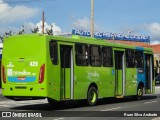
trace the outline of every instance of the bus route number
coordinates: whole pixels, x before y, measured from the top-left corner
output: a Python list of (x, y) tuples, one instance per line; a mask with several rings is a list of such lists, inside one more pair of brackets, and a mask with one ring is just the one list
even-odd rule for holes
[(35, 67), (38, 66), (38, 62), (36, 61), (31, 61), (30, 64), (31, 67)]

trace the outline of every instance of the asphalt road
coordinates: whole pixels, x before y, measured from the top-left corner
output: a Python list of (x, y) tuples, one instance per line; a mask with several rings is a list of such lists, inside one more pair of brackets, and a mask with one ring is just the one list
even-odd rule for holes
[[(23, 119), (20, 117), (22, 116), (26, 118), (22, 118), (24, 119), (28, 119), (26, 117), (30, 116), (30, 117), (35, 115), (39, 116), (43, 116), (41, 117), (43, 118), (36, 118), (39, 120), (44, 119), (43, 117), (45, 117), (45, 119), (51, 120), (77, 120), (84, 119), (88, 120), (93, 119), (97, 120), (99, 119), (103, 119), (118, 120), (116, 119), (122, 120), (126, 119), (127, 120), (134, 120), (132, 119), (144, 120), (148, 119), (149, 120), (160, 120), (160, 109), (160, 87), (156, 87), (156, 93), (153, 95), (148, 95), (144, 96), (143, 100), (137, 101), (134, 100), (130, 98), (120, 99), (110, 99), (100, 100), (98, 104), (98, 105), (92, 107), (88, 106), (82, 101), (71, 101), (66, 103), (62, 105), (51, 106), (48, 104), (46, 99), (42, 100), (19, 101), (15, 101), (7, 99), (1, 96), (0, 97), (0, 112), (2, 116), (2, 112), (11, 112), (12, 116), (12, 119)], [(5, 118), (3, 117), (3, 119), (8, 119), (7, 117)], [(38, 113), (33, 115), (32, 114), (32, 113)], [(7, 114), (3, 113), (4, 116)]]

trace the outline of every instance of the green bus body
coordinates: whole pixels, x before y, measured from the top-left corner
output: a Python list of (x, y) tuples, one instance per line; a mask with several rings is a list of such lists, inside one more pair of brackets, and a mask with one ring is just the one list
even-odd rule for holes
[[(151, 49), (147, 48), (138, 47), (134, 47), (113, 43), (109, 43), (104, 40), (98, 40), (93, 38), (89, 38), (77, 36), (72, 38), (59, 36), (52, 36), (36, 34), (31, 34), (29, 35), (21, 35), (13, 36), (5, 38), (4, 42), (1, 72), (2, 70), (2, 92), (3, 96), (13, 99), (20, 98), (47, 98), (52, 99), (57, 101), (66, 100), (70, 100), (87, 99), (88, 93), (90, 87), (96, 89), (98, 98), (102, 98), (113, 97), (121, 98), (125, 96), (132, 96), (137, 95), (138, 87), (140, 85), (143, 89), (143, 93), (146, 94), (154, 93), (154, 86), (153, 59), (153, 53)], [(135, 55), (141, 53), (142, 59), (140, 61), (138, 57), (132, 61), (132, 57), (128, 57), (133, 51)], [(84, 49), (88, 50), (86, 56), (81, 54)], [(142, 63), (141, 68), (136, 67), (136, 63), (138, 67), (138, 61)], [(111, 50), (110, 55), (104, 51)], [(107, 63), (109, 60), (110, 64)]]

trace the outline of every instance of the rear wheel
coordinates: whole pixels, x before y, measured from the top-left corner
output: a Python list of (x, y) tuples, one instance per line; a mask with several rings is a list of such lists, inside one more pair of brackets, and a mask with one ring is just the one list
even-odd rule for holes
[(134, 98), (132, 99), (137, 100), (141, 100), (143, 97), (143, 87), (139, 85), (137, 89), (137, 95), (132, 97)]
[(143, 96), (143, 87), (141, 86), (139, 86), (137, 90), (137, 100), (141, 100)]
[(97, 102), (98, 96), (97, 89), (94, 87), (90, 87), (87, 94), (87, 102), (90, 106), (94, 106)]

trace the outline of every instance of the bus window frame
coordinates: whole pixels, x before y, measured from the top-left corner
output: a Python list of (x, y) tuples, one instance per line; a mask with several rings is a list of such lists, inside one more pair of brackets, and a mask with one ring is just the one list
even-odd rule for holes
[[(50, 59), (53, 65), (58, 65), (58, 60), (59, 62), (58, 57), (58, 44), (56, 40), (50, 40), (49, 43), (49, 49)], [(57, 46), (56, 51), (57, 54), (56, 54), (53, 52), (52, 54), (55, 54), (56, 56), (56, 61), (55, 63), (53, 59), (55, 58), (53, 58), (52, 60), (51, 51), (51, 45), (50, 47), (51, 43), (52, 42), (56, 43), (56, 48)]]
[[(75, 43), (75, 61), (77, 66), (89, 66), (89, 46), (87, 44), (79, 43)], [(86, 49), (87, 51), (86, 52), (88, 53), (82, 54), (77, 53), (77, 47), (81, 45), (81, 46), (84, 45), (88, 48)], [(86, 64), (81, 64), (77, 63), (77, 57), (79, 59), (80, 56), (85, 57), (86, 57), (86, 62), (85, 60)]]
[[(135, 59), (135, 64), (136, 68), (144, 68), (144, 55), (143, 51), (139, 50), (135, 50)], [(142, 65), (141, 66), (137, 66), (139, 65), (139, 60), (141, 60)], [(138, 56), (138, 53), (136, 53), (137, 52), (141, 52), (141, 55), (143, 56)]]
[[(102, 63), (103, 67), (113, 67), (113, 51), (112, 47), (106, 46), (102, 46), (101, 50), (102, 52), (102, 57), (101, 55), (102, 59)], [(111, 64), (109, 65), (105, 64), (104, 66), (104, 58), (107, 59), (110, 59)], [(106, 54), (106, 56), (104, 56), (104, 50), (103, 52), (104, 48), (107, 49), (107, 53), (109, 48), (111, 53)], [(107, 55), (110, 54), (112, 56)], [(109, 60), (105, 61), (107, 62)]]
[[(101, 46), (98, 45), (89, 45), (89, 59), (90, 60), (89, 63), (90, 63), (90, 66), (93, 66), (93, 67), (101, 67), (102, 66), (102, 57), (101, 57), (101, 54), (102, 52), (101, 51), (102, 51)], [(94, 52), (92, 52), (92, 50), (91, 50), (93, 47), (98, 47), (99, 50), (99, 55), (98, 56), (92, 55)], [(99, 57), (99, 65), (94, 65), (94, 64), (92, 64), (92, 57), (94, 57), (94, 61), (95, 61), (95, 57)], [(94, 62), (94, 63), (96, 63)]]
[[(125, 50), (126, 58), (126, 68), (135, 68), (136, 64), (135, 66), (135, 49), (127, 49)], [(128, 51), (133, 51), (133, 54), (132, 55), (128, 57)], [(131, 61), (133, 65), (131, 65), (127, 62), (130, 62), (127, 60), (131, 60)]]

